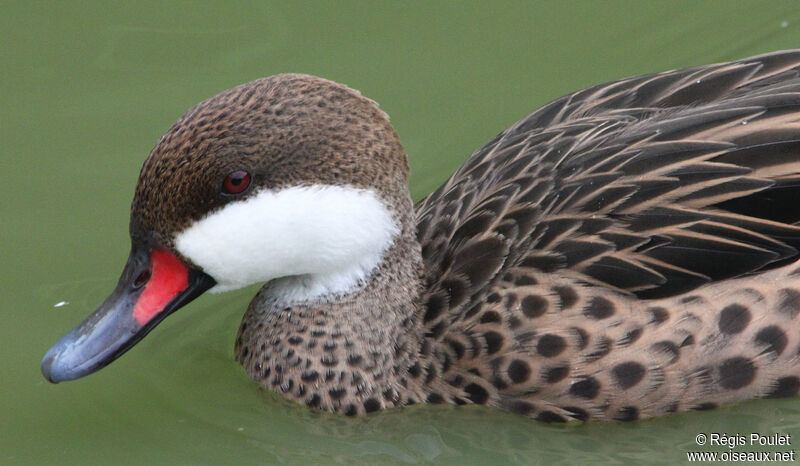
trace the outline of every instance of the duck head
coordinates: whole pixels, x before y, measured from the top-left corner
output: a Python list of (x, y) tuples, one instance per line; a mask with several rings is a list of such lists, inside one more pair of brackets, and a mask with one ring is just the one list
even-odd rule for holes
[(142, 167), (131, 208), (130, 233), (132, 244), (130, 256), (114, 291), (97, 310), (55, 344), (42, 360), (42, 373), (53, 383), (81, 378), (102, 368), (130, 349), (166, 317), (206, 291), (225, 291), (268, 281), (272, 300), (288, 303), (334, 299), (361, 287), (403, 226), (411, 222), (412, 208), (407, 186), (408, 167), (404, 151), (385, 114), (372, 101), (342, 85), (307, 75), (278, 75), (241, 85), (202, 102), (183, 115), (159, 141)]

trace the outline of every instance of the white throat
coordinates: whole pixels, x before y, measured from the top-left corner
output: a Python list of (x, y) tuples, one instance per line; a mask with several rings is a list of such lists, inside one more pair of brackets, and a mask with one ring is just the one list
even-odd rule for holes
[(291, 187), (275, 191), (265, 190), (240, 202), (233, 202), (195, 222), (175, 237), (175, 245), (177, 250), (218, 282), (211, 292), (222, 292), (273, 280), (268, 292), (280, 302), (299, 302), (352, 292), (367, 280), (398, 233), (398, 227), (390, 212), (374, 192), (349, 186), (313, 185)]

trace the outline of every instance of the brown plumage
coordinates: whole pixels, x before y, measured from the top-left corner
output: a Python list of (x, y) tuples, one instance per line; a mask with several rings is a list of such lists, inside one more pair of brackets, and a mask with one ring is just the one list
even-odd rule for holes
[[(340, 386), (348, 393), (344, 401), (329, 400), (320, 406), (333, 411), (361, 412), (364, 402), (383, 407), (420, 401), (488, 404), (550, 422), (573, 419), (635, 419), (689, 409), (704, 409), (751, 397), (795, 395), (800, 385), (796, 353), (799, 347), (800, 279), (793, 276), (800, 243), (800, 208), (794, 199), (800, 196), (800, 52), (782, 52), (734, 62), (637, 77), (598, 86), (565, 96), (524, 118), (473, 154), (441, 188), (416, 205), (416, 216), (424, 266), (421, 306), (411, 317), (420, 318), (425, 337), (411, 339), (419, 349), (408, 370), (399, 366), (392, 396), (360, 396), (347, 388), (354, 383), (345, 364), (333, 370), (315, 367), (321, 378), (309, 383), (280, 374), (265, 375), (253, 367), (257, 358), (241, 354), (246, 344), (237, 345), (237, 355), (252, 377), (318, 407), (313, 393)], [(266, 348), (268, 362), (280, 356)], [(242, 336), (258, 339), (243, 325)], [(323, 346), (325, 337), (309, 340)], [(379, 320), (374, 327), (390, 326)]]
[[(310, 76), (281, 75), (249, 83), (216, 96), (190, 110), (160, 141), (144, 166), (133, 205), (132, 232), (153, 235), (161, 245), (174, 250), (174, 237), (188, 224), (234, 200), (218, 194), (219, 180), (235, 167), (250, 166), (256, 187), (248, 193), (300, 185), (349, 185), (376, 192), (399, 224), (398, 234), (366, 281), (349, 293), (289, 303), (276, 298), (274, 283), (268, 283), (250, 304), (236, 340), (235, 355), (251, 377), (288, 398), (315, 408), (352, 415), (421, 402), (490, 405), (544, 421), (589, 420), (631, 420), (758, 397), (794, 396), (800, 388), (800, 226), (800, 51), (786, 51), (725, 63), (630, 78), (582, 90), (558, 99), (524, 118), (474, 153), (443, 186), (413, 207), (408, 193), (406, 156), (388, 120), (372, 101), (343, 86)], [(172, 179), (179, 180), (168, 192), (162, 188)]]

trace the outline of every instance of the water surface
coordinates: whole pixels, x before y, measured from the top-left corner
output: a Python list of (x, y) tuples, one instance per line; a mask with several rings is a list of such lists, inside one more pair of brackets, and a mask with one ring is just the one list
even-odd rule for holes
[(751, 402), (711, 412), (696, 412), (630, 424), (546, 425), (483, 407), (416, 407), (352, 419), (307, 411), (255, 386), (233, 360), (233, 342), (238, 322), (255, 288), (217, 296), (205, 296), (171, 317), (127, 355), (99, 373), (75, 382), (51, 386), (39, 373), (40, 358), (52, 343), (86, 316), (112, 290), (128, 252), (128, 208), (141, 163), (158, 138), (186, 108), (218, 92), (251, 79), (281, 72), (308, 72), (348, 84), (376, 100), (389, 113), (411, 157), (413, 195), (418, 199), (436, 187), (477, 147), (537, 107), (570, 91), (624, 76), (726, 60), (800, 45), (800, 11), (789, 2), (419, 2), (88, 2), (37, 4), (5, 1), (0, 24), (0, 134), (3, 181), (0, 185), (0, 238), (4, 247), (0, 269), (0, 346), (0, 463), (162, 464), (199, 463), (485, 463), (682, 462), (697, 432), (790, 433), (800, 442), (800, 405), (796, 399)]

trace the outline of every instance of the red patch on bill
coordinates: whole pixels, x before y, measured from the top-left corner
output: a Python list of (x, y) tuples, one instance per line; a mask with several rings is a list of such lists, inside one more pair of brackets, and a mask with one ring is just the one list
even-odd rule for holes
[(164, 249), (153, 249), (151, 255), (152, 275), (135, 305), (133, 316), (139, 325), (144, 325), (164, 309), (167, 304), (188, 286), (188, 268), (175, 256)]

